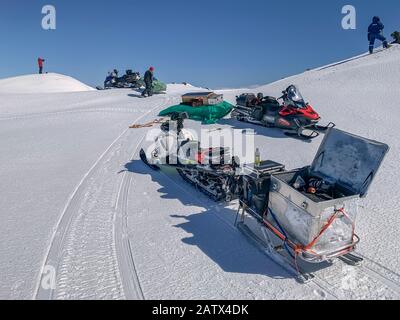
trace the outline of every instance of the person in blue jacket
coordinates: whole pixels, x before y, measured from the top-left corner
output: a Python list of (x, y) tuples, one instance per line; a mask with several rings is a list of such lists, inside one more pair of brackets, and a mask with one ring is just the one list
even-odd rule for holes
[(385, 37), (384, 38), (383, 32), (384, 26), (379, 17), (375, 16), (374, 18), (373, 16), (373, 21), (370, 25), (368, 29), (368, 39), (370, 44), (369, 45), (369, 52), (372, 54), (374, 50), (375, 40), (377, 39), (383, 42), (383, 43), (384, 48), (389, 48), (388, 43)]

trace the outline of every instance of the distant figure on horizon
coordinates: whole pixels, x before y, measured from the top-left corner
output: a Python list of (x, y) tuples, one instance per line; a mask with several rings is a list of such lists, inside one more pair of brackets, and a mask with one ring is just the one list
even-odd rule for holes
[(142, 94), (142, 97), (145, 97), (147, 94), (150, 98), (153, 94), (153, 90), (154, 72), (154, 67), (150, 67), (146, 72), (144, 76), (145, 87), (146, 87)]
[(39, 74), (43, 74), (43, 64), (45, 61), (45, 59), (39, 57), (38, 60)]
[(387, 41), (383, 34), (384, 26), (379, 17), (375, 16), (374, 18), (373, 16), (373, 20), (368, 29), (369, 50), (369, 51), (371, 55), (374, 51), (375, 40), (377, 39), (383, 42), (383, 47), (387, 49), (389, 46)]
[(392, 44), (400, 44), (400, 32), (396, 31), (391, 34), (391, 35), (394, 40), (393, 40)]

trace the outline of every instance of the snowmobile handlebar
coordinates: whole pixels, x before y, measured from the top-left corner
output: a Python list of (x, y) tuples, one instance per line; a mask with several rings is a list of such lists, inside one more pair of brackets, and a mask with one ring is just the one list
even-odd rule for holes
[(189, 119), (189, 116), (187, 112), (183, 112), (179, 113), (180, 112), (176, 112), (172, 113), (170, 117), (171, 119), (171, 121), (176, 121)]

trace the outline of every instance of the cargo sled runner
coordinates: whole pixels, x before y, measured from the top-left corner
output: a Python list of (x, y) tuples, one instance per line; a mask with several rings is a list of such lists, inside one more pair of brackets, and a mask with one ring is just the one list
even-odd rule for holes
[(329, 129), (311, 166), (291, 171), (282, 170), (271, 174), (262, 167), (250, 170), (244, 177), (236, 225), (248, 236), (262, 246), (273, 259), (287, 266), (298, 275), (298, 279), (303, 282), (312, 279), (312, 269), (321, 268), (339, 258), (349, 265), (356, 265), (363, 260), (352, 253), (360, 240), (355, 231), (357, 212), (357, 200), (366, 196), (368, 190), (389, 148), (387, 145), (360, 137), (335, 129)]

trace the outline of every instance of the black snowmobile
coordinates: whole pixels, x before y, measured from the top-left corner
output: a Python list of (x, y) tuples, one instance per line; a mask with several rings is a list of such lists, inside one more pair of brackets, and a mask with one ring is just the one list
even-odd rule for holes
[(154, 143), (148, 152), (142, 149), (140, 153), (141, 160), (147, 165), (154, 170), (159, 170), (163, 166), (167, 166), (175, 168), (181, 177), (211, 198), (216, 201), (225, 201), (229, 202), (235, 198), (238, 194), (238, 182), (239, 176), (236, 175), (236, 170), (239, 166), (237, 158), (231, 156), (229, 148), (221, 148), (201, 149), (199, 142), (194, 140), (190, 132), (184, 129), (183, 123), (188, 117), (187, 113), (174, 113), (168, 121), (164, 122), (161, 126), (161, 134), (156, 138)]
[(114, 70), (106, 79), (104, 83), (104, 88), (106, 89), (117, 88), (126, 88), (139, 89), (143, 84), (141, 80), (141, 77), (139, 72), (134, 72), (131, 70), (127, 70), (125, 74), (121, 77), (118, 77), (118, 71)]
[[(256, 96), (253, 94), (243, 94), (237, 98), (237, 104), (231, 115), (237, 120), (269, 127), (276, 127), (284, 130), (286, 135), (308, 140), (318, 137), (320, 132), (324, 132), (330, 128), (335, 127), (335, 124), (331, 123), (324, 127), (319, 125), (320, 117), (318, 113), (309, 104), (305, 102), (301, 94), (296, 86), (291, 85), (284, 91), (282, 96), (277, 99), (273, 97), (265, 97), (261, 92)], [(282, 104), (278, 103), (280, 99), (284, 102)]]

